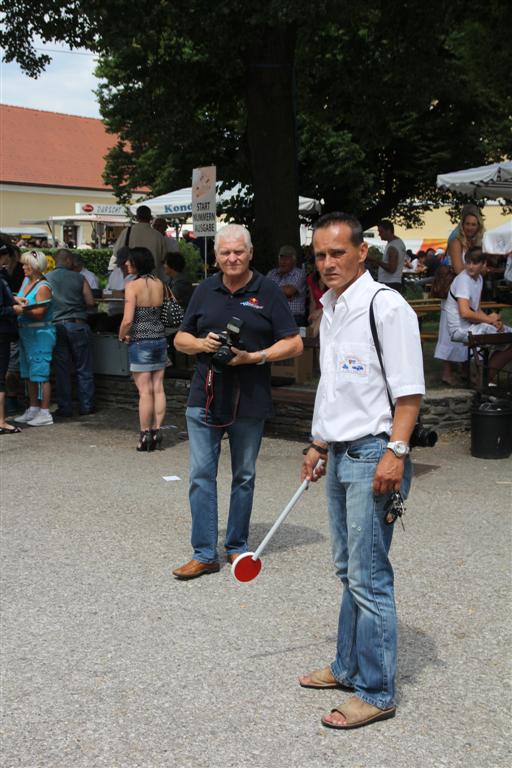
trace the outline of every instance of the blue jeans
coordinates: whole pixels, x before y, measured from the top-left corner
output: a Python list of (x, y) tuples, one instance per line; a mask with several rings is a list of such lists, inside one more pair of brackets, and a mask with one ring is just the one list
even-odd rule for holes
[[(334, 563), (336, 571), (344, 586), (339, 618), (336, 657), (331, 666), (332, 673), (339, 682), (353, 685), (359, 698), (382, 709), (394, 705), (397, 646), (396, 613), (394, 597), (393, 571), (388, 555), (395, 526), (384, 523), (384, 507), (389, 495), (373, 496), (372, 482), (376, 467), (386, 449), (387, 435), (366, 437), (330, 448), (327, 472), (327, 494)], [(401, 491), (404, 499), (409, 490), (411, 477), (411, 463), (407, 456)]]
[(188, 407), (186, 413), (189, 441), (189, 496), (192, 518), (191, 544), (194, 550), (194, 558), (202, 562), (218, 561), (217, 544), (218, 532), (217, 475), (222, 435), (227, 432), (230, 444), (232, 476), (231, 493), (225, 545), (228, 554), (246, 552), (255, 481), (256, 463), (264, 428), (264, 421), (259, 419), (237, 418), (233, 424), (225, 428), (210, 427), (204, 423), (204, 408)]
[(92, 357), (91, 346), (92, 334), (87, 322), (77, 323), (64, 321), (56, 324), (57, 336), (54, 357), (56, 393), (57, 402), (60, 410), (66, 413), (72, 414), (72, 394), (70, 368), (72, 360), (76, 371), (80, 413), (90, 413), (94, 408), (94, 399), (95, 391), (92, 364)]

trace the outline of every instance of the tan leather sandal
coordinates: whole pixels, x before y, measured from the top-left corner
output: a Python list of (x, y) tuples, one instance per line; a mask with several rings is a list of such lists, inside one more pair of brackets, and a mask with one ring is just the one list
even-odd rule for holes
[[(353, 691), (354, 688), (338, 682), (334, 677), (330, 668), (331, 667), (327, 667), (315, 671), (299, 679), (299, 685), (304, 688), (321, 689), (337, 689), (347, 691)], [(305, 678), (309, 678), (310, 682), (301, 682)]]
[(324, 726), (334, 729), (344, 730), (353, 729), (365, 726), (369, 724), (394, 717), (396, 713), (396, 707), (392, 707), (384, 710), (376, 707), (362, 700), (355, 696), (349, 698), (347, 702), (338, 707), (332, 709), (330, 713), (339, 712), (345, 719), (345, 723), (332, 723), (324, 717), (320, 720)]

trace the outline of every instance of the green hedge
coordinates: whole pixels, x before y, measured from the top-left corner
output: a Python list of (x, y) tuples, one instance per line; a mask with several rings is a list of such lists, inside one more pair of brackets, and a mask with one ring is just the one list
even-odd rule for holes
[[(100, 278), (108, 278), (108, 266), (112, 253), (111, 249), (104, 248), (102, 249), (81, 249), (73, 249), (73, 253), (78, 254), (83, 257), (86, 268), (93, 272)], [(47, 255), (54, 256), (62, 248), (45, 248), (40, 250)]]
[[(78, 249), (73, 249), (73, 253), (78, 254), (83, 257), (86, 268), (95, 273), (103, 286), (108, 278), (108, 265), (112, 254), (112, 250), (107, 248), (99, 249)], [(192, 282), (196, 282), (204, 277), (204, 271), (203, 262), (197, 248), (191, 244), (181, 240), (179, 242), (180, 251), (186, 260), (185, 273)], [(48, 248), (46, 249), (40, 249), (47, 255), (55, 256), (59, 248)]]

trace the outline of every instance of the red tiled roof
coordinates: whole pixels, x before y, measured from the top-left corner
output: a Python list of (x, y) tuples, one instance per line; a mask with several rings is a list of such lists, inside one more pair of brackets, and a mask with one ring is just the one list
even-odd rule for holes
[(107, 133), (102, 121), (98, 119), (5, 105), (0, 105), (0, 181), (13, 183), (109, 190), (101, 178), (105, 163), (104, 158), (108, 150), (116, 144), (117, 136)]

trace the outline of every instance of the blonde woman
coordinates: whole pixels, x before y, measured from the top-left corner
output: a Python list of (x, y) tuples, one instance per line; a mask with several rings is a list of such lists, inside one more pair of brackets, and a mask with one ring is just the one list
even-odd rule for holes
[(18, 423), (25, 423), (31, 426), (44, 426), (54, 424), (49, 410), (51, 393), (50, 380), (50, 366), (56, 338), (55, 327), (52, 323), (52, 291), (43, 274), (47, 267), (47, 258), (41, 251), (33, 250), (22, 254), (21, 261), (25, 277), (17, 296), (14, 310), (18, 318), (18, 324), (20, 348), (20, 377), (28, 381), (29, 408), (21, 415), (13, 419)]
[(483, 236), (485, 230), (483, 221), (480, 210), (476, 205), (468, 204), (463, 207), (461, 214), (461, 219), (455, 230), (449, 237), (447, 254), (454, 272), (458, 275), (465, 268), (464, 257), (465, 253), (471, 248), (476, 246), (481, 247)]
[[(465, 267), (464, 256), (472, 248), (476, 246), (481, 247), (484, 230), (484, 226), (480, 211), (476, 205), (468, 204), (463, 207), (459, 224), (449, 238), (448, 243), (447, 256), (455, 274), (461, 273)], [(441, 302), (441, 309), (438, 339), (434, 354), (435, 358), (444, 361), (441, 376), (441, 381), (449, 386), (457, 386), (453, 363), (467, 363), (467, 349), (463, 344), (451, 341), (448, 330), (447, 317), (445, 309), (446, 299)]]

